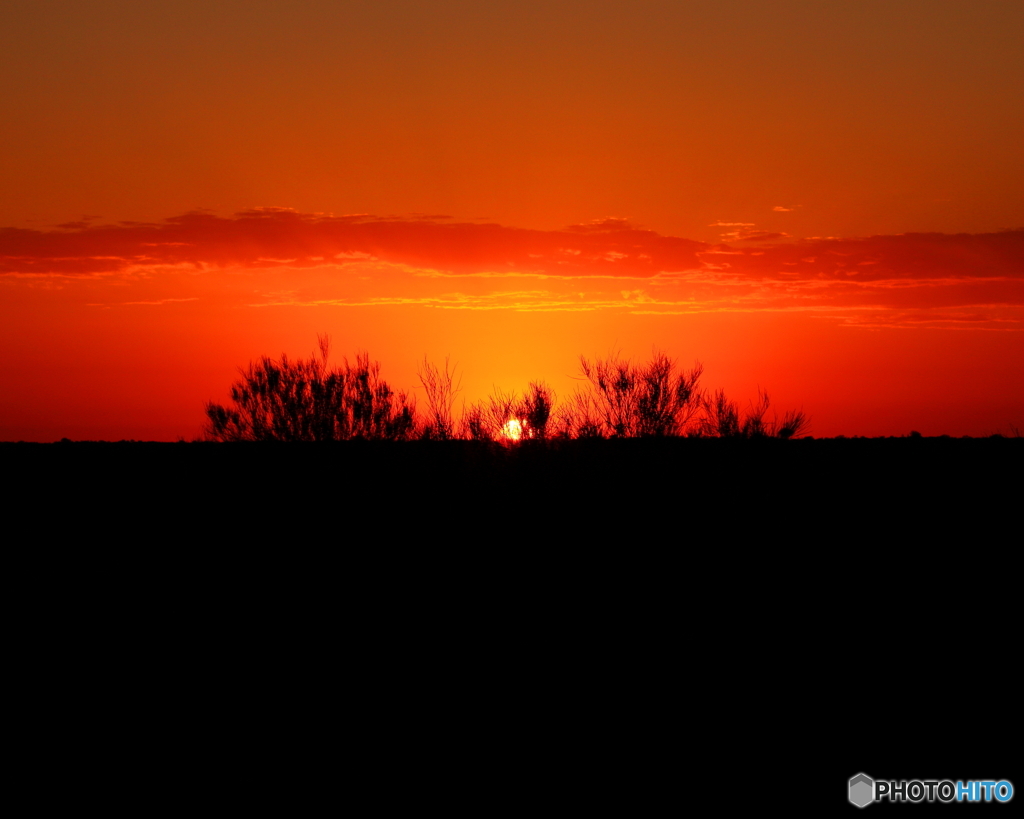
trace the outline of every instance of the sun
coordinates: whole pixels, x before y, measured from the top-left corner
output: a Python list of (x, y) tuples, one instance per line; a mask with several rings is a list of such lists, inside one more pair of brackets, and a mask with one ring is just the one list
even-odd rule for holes
[(523, 422), (518, 419), (513, 418), (506, 421), (502, 428), (502, 435), (505, 439), (513, 441), (519, 441), (524, 437), (525, 431)]

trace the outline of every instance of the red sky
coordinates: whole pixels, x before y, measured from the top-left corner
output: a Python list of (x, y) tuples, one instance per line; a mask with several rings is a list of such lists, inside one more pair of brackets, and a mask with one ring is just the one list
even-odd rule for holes
[(393, 384), (411, 389), (422, 357), (458, 362), (467, 401), (544, 378), (563, 396), (573, 390), (579, 354), (645, 357), (655, 348), (705, 367), (705, 384), (744, 402), (765, 387), (781, 409), (804, 408), (816, 435), (987, 434), (1024, 426), (1024, 9), (1017, 0), (916, 0), (653, 2), (345, 2), (37, 0), (8, 4), (0, 30), (0, 122), (0, 440), (191, 438), (199, 433), (205, 400), (224, 401), (238, 367), (263, 354), (306, 355), (327, 332), (339, 357), (367, 349)]

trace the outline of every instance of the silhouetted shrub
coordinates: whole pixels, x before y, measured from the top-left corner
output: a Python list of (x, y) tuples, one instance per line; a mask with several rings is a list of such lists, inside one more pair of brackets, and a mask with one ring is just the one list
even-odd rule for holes
[(426, 394), (429, 417), (422, 430), (422, 437), (434, 440), (447, 440), (457, 437), (457, 430), (452, 411), (455, 396), (460, 390), (461, 379), (456, 384), (454, 371), (446, 357), (444, 370), (425, 359), (417, 374)]
[(655, 353), (650, 363), (638, 364), (612, 356), (607, 359), (580, 359), (582, 373), (587, 383), (585, 388), (576, 394), (560, 416), (560, 432), (567, 437), (622, 437), (677, 436), (685, 434), (701, 404), (698, 385), (703, 369), (699, 363), (690, 371), (677, 369), (676, 362), (661, 353)]
[(418, 419), (414, 404), (405, 393), (393, 391), (380, 377), (380, 365), (363, 354), (339, 367), (328, 366), (329, 345), (326, 337), (320, 337), (320, 354), (294, 361), (283, 355), (279, 361), (264, 357), (250, 365), (231, 389), (232, 406), (207, 403), (205, 436), (215, 441), (335, 441), (359, 438), (378, 440), (503, 440), (664, 437), (791, 438), (805, 430), (809, 421), (802, 411), (767, 417), (771, 402), (764, 391), (745, 413), (720, 390), (709, 397), (698, 387), (703, 368), (699, 363), (685, 371), (666, 355), (657, 352), (647, 364), (618, 359), (580, 359), (583, 387), (556, 409), (554, 392), (543, 382), (532, 382), (523, 394), (496, 392), (487, 399), (465, 408), (458, 422), (453, 413), (454, 398), (460, 389), (447, 359), (443, 370), (425, 360), (418, 373), (428, 409), (425, 419)]
[(548, 437), (549, 425), (555, 398), (553, 393), (547, 385), (541, 382), (531, 382), (528, 390), (520, 399), (515, 408), (515, 417), (520, 420), (523, 437), (534, 439), (544, 439)]
[(293, 361), (284, 356), (278, 361), (263, 357), (242, 372), (242, 378), (233, 384), (230, 393), (233, 406), (227, 407), (211, 402), (206, 406), (207, 424), (204, 432), (210, 439), (218, 441), (334, 441), (355, 439), (400, 440), (413, 437), (416, 429), (415, 407), (404, 393), (396, 393), (380, 377), (380, 364), (370, 361), (367, 354), (360, 354), (352, 366), (346, 359), (343, 366), (333, 368), (328, 365), (329, 341), (321, 336), (319, 358), (314, 354), (310, 359)]
[(809, 418), (801, 411), (787, 411), (781, 419), (776, 416), (769, 418), (770, 398), (766, 392), (760, 391), (757, 403), (752, 403), (746, 412), (741, 412), (737, 404), (726, 397), (723, 390), (718, 390), (711, 396), (702, 396), (702, 413), (698, 427), (699, 434), (711, 437), (752, 439), (772, 437), (786, 439), (796, 436), (809, 427)]
[(464, 412), (461, 428), (463, 437), (473, 440), (507, 440), (544, 439), (549, 437), (549, 428), (554, 402), (554, 392), (543, 382), (532, 382), (524, 394), (507, 393), (497, 390), (485, 401), (471, 405)]

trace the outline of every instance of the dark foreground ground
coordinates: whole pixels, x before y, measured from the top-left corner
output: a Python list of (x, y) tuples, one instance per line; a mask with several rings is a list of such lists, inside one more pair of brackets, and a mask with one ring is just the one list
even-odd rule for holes
[(695, 530), (773, 532), (819, 538), (878, 525), (878, 534), (912, 540), (930, 531), (965, 525), (978, 538), (994, 537), (993, 524), (1017, 506), (1021, 494), (1024, 439), (857, 438), (748, 441), (671, 439), (532, 442), (510, 445), (469, 442), (350, 442), (334, 444), (243, 444), (122, 442), (0, 443), (0, 462), (9, 481), (8, 497), (15, 513), (40, 515), (46, 526), (100, 527), (111, 537), (132, 532), (138, 537), (195, 525), (194, 538), (229, 539), (247, 534), (345, 538), (441, 537), (451, 546), (519, 539), (522, 546), (548, 544), (561, 537), (625, 534), (642, 546), (694, 536)]
[[(852, 813), (845, 782), (860, 771), (878, 778), (1007, 778), (1024, 787), (1000, 745), (1020, 732), (1019, 678), (1012, 670), (1019, 632), (1023, 440), (902, 438), (775, 441), (637, 440), (505, 445), (450, 443), (298, 445), (116, 443), (1, 444), (9, 623), (6, 653), (15, 709), (35, 721), (22, 757), (95, 762), (73, 786), (86, 803), (194, 805), (197, 789), (220, 787), (224, 807), (244, 799), (304, 813), (310, 792), (346, 802), (371, 797), (381, 812), (440, 806), (458, 816), (599, 806), (626, 815), (656, 815), (664, 805), (766, 813), (764, 778), (772, 777), (785, 815)], [(144, 795), (133, 803), (126, 779)]]

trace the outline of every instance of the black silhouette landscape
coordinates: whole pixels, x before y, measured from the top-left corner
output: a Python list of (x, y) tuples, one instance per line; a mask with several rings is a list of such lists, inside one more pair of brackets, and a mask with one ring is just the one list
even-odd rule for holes
[(0, 444), (5, 463), (34, 505), (42, 499), (31, 488), (60, 485), (58, 517), (105, 518), (113, 530), (142, 532), (195, 526), (195, 538), (290, 536), (302, 549), (318, 537), (303, 527), (304, 516), (328, 522), (343, 544), (416, 537), (425, 549), (444, 544), (465, 548), (507, 539), (530, 550), (591, 548), (614, 534), (618, 543), (706, 552), (727, 531), (747, 550), (751, 533), (764, 540), (763, 549), (795, 548), (794, 532), (818, 539), (859, 537), (920, 543), (927, 534), (954, 527), (983, 530), (987, 515), (1011, 508), (1024, 445), (1020, 436), (979, 438), (924, 437), (914, 431), (902, 437), (817, 439), (806, 433), (813, 420), (797, 409), (777, 413), (765, 392), (744, 409), (721, 392), (703, 389), (701, 366), (685, 369), (662, 353), (645, 362), (581, 358), (581, 389), (562, 402), (539, 380), (519, 394), (496, 393), (483, 402), (458, 405), (459, 383), (455, 368), (424, 363), (421, 368), (422, 406), (383, 379), (380, 365), (364, 354), (334, 366), (325, 336), (318, 353), (301, 360), (260, 358), (241, 371), (226, 404), (208, 402), (204, 438), (190, 442), (73, 442)]

